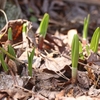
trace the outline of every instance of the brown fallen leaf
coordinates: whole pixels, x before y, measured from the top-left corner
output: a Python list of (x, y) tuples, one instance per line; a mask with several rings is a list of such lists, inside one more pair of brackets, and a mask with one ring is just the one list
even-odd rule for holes
[(65, 69), (63, 68), (67, 65), (70, 65), (71, 64), (71, 60), (68, 59), (64, 57), (60, 57), (54, 58), (46, 57), (45, 60), (44, 66), (41, 67), (41, 69), (45, 69), (46, 68), (47, 69), (55, 72), (60, 71), (63, 69)]
[(33, 93), (35, 92), (32, 92), (28, 90), (17, 86), (13, 86), (12, 88), (3, 90), (0, 90), (0, 94), (3, 94), (3, 97), (2, 95), (0, 99), (1, 100), (2, 97), (2, 99), (5, 98), (12, 98), (14, 100), (19, 100), (17, 99), (22, 100), (28, 100), (29, 97), (35, 94)]
[[(40, 70), (44, 71), (47, 70), (53, 72), (67, 80), (68, 80), (70, 79), (66, 77), (63, 73), (65, 70), (66, 72), (66, 70), (65, 66), (66, 67), (68, 67), (66, 68), (69, 69), (69, 71), (68, 69), (67, 71), (70, 73), (71, 72), (69, 67), (69, 66), (66, 66), (72, 64), (70, 63), (72, 62), (68, 59), (64, 57), (59, 57), (55, 58), (45, 57), (44, 59), (45, 63), (41, 65), (43, 66), (40, 67)], [(64, 69), (64, 68), (65, 68), (65, 69)]]
[(59, 91), (61, 92), (57, 94), (55, 100), (59, 100), (59, 97), (61, 97), (65, 95), (65, 90), (61, 90), (63, 91)]
[(99, 76), (100, 72), (100, 67), (98, 65), (92, 64), (90, 65), (86, 65), (85, 68), (87, 70), (89, 79), (90, 79), (91, 84), (95, 86), (96, 88), (100, 88), (100, 80), (99, 82), (100, 78), (100, 74)]
[(23, 23), (27, 23), (27, 36), (30, 40), (31, 38), (32, 43), (34, 40), (33, 41), (34, 37), (34, 34), (32, 30), (32, 26), (33, 27), (31, 22), (30, 22), (27, 20), (22, 19), (18, 19), (16, 20), (11, 20), (6, 24), (2, 30), (0, 30), (0, 39), (1, 37), (0, 41), (3, 42), (5, 42), (7, 40), (8, 34), (8, 28), (11, 27), (12, 29), (13, 40), (15, 40), (13, 42), (15, 43), (23, 41), (22, 40), (22, 31)]
[(96, 65), (99, 65), (100, 67), (100, 56), (99, 56), (95, 53), (91, 53), (88, 59), (87, 60), (88, 63), (92, 63)]

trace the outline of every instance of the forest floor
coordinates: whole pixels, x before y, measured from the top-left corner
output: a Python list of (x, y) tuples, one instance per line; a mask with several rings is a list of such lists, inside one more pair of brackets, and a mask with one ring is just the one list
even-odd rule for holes
[[(14, 47), (16, 55), (16, 59), (14, 60), (10, 59), (7, 61), (8, 55), (5, 53), (5, 61), (9, 68), (7, 72), (4, 71), (0, 62), (0, 100), (100, 100), (100, 50), (98, 46), (98, 53), (91, 53), (88, 57), (86, 56), (84, 60), (79, 60), (78, 66), (77, 79), (76, 84), (72, 84), (71, 81), (72, 64), (71, 57), (71, 48), (68, 43), (70, 41), (68, 38), (68, 33), (72, 30), (76, 30), (78, 34), (80, 41), (82, 41), (82, 35), (83, 31), (84, 19), (90, 13), (90, 18), (88, 30), (88, 36), (87, 40), (89, 45), (93, 34), (96, 28), (100, 26), (100, 7), (98, 3), (94, 3), (92, 0), (88, 3), (83, 1), (84, 2), (78, 2), (77, 0), (73, 1), (67, 0), (30, 0), (26, 2), (18, 0), (20, 1), (12, 4), (8, 1), (4, 10), (7, 15), (9, 21), (5, 24), (5, 19), (3, 15), (0, 18), (0, 24), (1, 22), (0, 29), (0, 46), (6, 50), (7, 43), (8, 29), (10, 27), (12, 28), (13, 38), (13, 42), (12, 46)], [(37, 45), (38, 45), (39, 36), (36, 32), (39, 26), (41, 20), (43, 16), (47, 12), (50, 16), (50, 18), (46, 37), (44, 41), (43, 47), (40, 51)], [(31, 52), (35, 46), (35, 53), (32, 66), (32, 76), (29, 76), (28, 67), (28, 61), (27, 52)], [(27, 23), (27, 37), (25, 45), (24, 44), (22, 36), (22, 27), (24, 23)], [(3, 35), (2, 37), (2, 33), (4, 33)]]

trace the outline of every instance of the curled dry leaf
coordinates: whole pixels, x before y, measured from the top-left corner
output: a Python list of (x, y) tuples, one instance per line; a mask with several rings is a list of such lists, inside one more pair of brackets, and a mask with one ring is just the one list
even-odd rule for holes
[(33, 44), (37, 44), (35, 43), (35, 39), (34, 35), (35, 35), (33, 31), (32, 32), (32, 27), (33, 27), (31, 22), (28, 21), (23, 19), (18, 19), (16, 20), (10, 20), (0, 32), (0, 38), (1, 42), (5, 42), (7, 40), (8, 34), (8, 28), (11, 27), (12, 28), (12, 32), (14, 43), (21, 42), (22, 40), (22, 31), (23, 23), (27, 23), (27, 33), (26, 33), (28, 38), (32, 43)]
[(78, 71), (77, 79), (81, 87), (84, 88), (88, 89), (91, 84), (88, 76), (86, 72), (84, 72)]
[(88, 63), (92, 63), (96, 65), (99, 65), (100, 67), (100, 56), (99, 56), (95, 53), (91, 53), (87, 60)]

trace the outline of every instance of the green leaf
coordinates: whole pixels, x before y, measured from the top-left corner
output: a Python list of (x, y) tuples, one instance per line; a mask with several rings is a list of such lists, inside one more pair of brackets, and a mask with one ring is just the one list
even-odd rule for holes
[(27, 52), (28, 58), (28, 67), (29, 75), (32, 76), (32, 63), (30, 57), (30, 56)]
[(7, 73), (8, 69), (7, 65), (4, 60), (4, 56), (3, 53), (0, 53), (0, 59), (2, 66), (5, 72), (6, 71)]
[(86, 47), (87, 56), (91, 55), (90, 54), (90, 48), (87, 44)]
[(23, 24), (22, 33), (26, 33), (27, 29), (27, 24), (25, 23)]
[(89, 13), (88, 15), (84, 20), (83, 33), (83, 39), (86, 39), (87, 38), (88, 28), (90, 17)]
[(90, 45), (90, 49), (92, 49), (92, 51), (96, 53), (98, 51), (98, 47), (100, 35), (100, 27), (99, 27), (97, 28), (96, 28), (95, 32), (93, 34)]
[(80, 41), (79, 42), (79, 53), (82, 53), (83, 52), (82, 47), (82, 45)]
[(1, 52), (2, 52), (7, 55), (7, 56), (13, 60), (17, 61), (20, 65), (21, 64), (24, 62), (22, 61), (17, 58), (13, 56), (4, 49), (5, 48), (0, 47)]
[(37, 31), (37, 33), (38, 33), (44, 38), (45, 38), (47, 31), (49, 20), (49, 16), (46, 12), (43, 18)]
[(11, 26), (8, 30), (8, 40), (12, 40), (12, 31)]
[(72, 50), (71, 52), (72, 56), (71, 54), (72, 60), (72, 67), (77, 68), (79, 56), (79, 39), (77, 34), (74, 34), (74, 36), (72, 42), (72, 46), (71, 50)]
[(72, 42), (71, 51), (72, 65), (72, 83), (76, 83), (77, 73), (77, 69), (79, 56), (79, 39), (77, 34), (74, 34), (74, 36)]
[(0, 50), (12, 59), (16, 60), (16, 58), (6, 51), (4, 48), (0, 47)]
[(28, 58), (28, 67), (29, 75), (32, 76), (32, 66), (34, 55), (35, 47), (30, 54), (30, 56), (28, 52), (27, 54)]
[(79, 40), (79, 53), (80, 59), (84, 59), (83, 51), (81, 42)]
[(35, 48), (34, 48), (31, 53), (30, 56), (31, 60), (33, 61), (34, 54)]
[(12, 56), (16, 57), (15, 51), (11, 45), (8, 45), (8, 54), (9, 52)]

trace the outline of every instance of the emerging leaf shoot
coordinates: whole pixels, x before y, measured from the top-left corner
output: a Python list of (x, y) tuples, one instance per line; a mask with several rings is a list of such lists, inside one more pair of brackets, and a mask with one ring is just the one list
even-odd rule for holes
[(39, 39), (38, 48), (41, 50), (43, 47), (44, 40), (46, 35), (49, 21), (49, 16), (46, 12), (42, 20), (38, 29), (36, 33), (39, 33), (40, 35)]
[(22, 33), (26, 33), (27, 29), (27, 27), (26, 23), (23, 24)]
[(8, 53), (15, 57), (16, 57), (15, 51), (13, 47), (10, 45), (8, 45)]
[(4, 71), (8, 71), (8, 69), (7, 65), (4, 60), (4, 56), (3, 53), (0, 53), (0, 59), (2, 66), (4, 70)]
[(76, 68), (77, 68), (78, 61), (79, 57), (79, 39), (77, 34), (74, 34), (73, 40), (72, 43), (72, 66)]
[(71, 51), (72, 49), (71, 53), (72, 63), (72, 83), (75, 83), (76, 81), (77, 73), (77, 69), (79, 56), (79, 39), (77, 34), (74, 34), (74, 36), (72, 42), (72, 46)]
[(6, 51), (4, 48), (0, 47), (0, 49), (1, 51), (12, 59), (16, 60), (16, 58)]
[(12, 40), (12, 31), (11, 26), (8, 30), (8, 40)]
[(97, 53), (98, 49), (99, 40), (100, 36), (100, 27), (98, 27), (93, 34), (90, 45), (90, 48), (93, 52)]
[(23, 47), (26, 47), (27, 45), (26, 33), (27, 31), (27, 24), (25, 22), (23, 25), (22, 33), (23, 43)]
[(79, 40), (79, 55), (80, 59), (84, 59), (84, 57), (83, 53), (82, 46), (81, 42)]
[(29, 75), (32, 76), (32, 65), (34, 56), (35, 48), (34, 48), (30, 54), (30, 56), (28, 52), (27, 54), (28, 58), (28, 67)]
[(83, 32), (83, 40), (86, 40), (87, 38), (88, 28), (90, 17), (90, 15), (89, 15), (84, 19), (84, 23)]
[(46, 12), (43, 18), (37, 31), (37, 33), (38, 33), (44, 38), (45, 38), (47, 31), (49, 20), (49, 16)]

